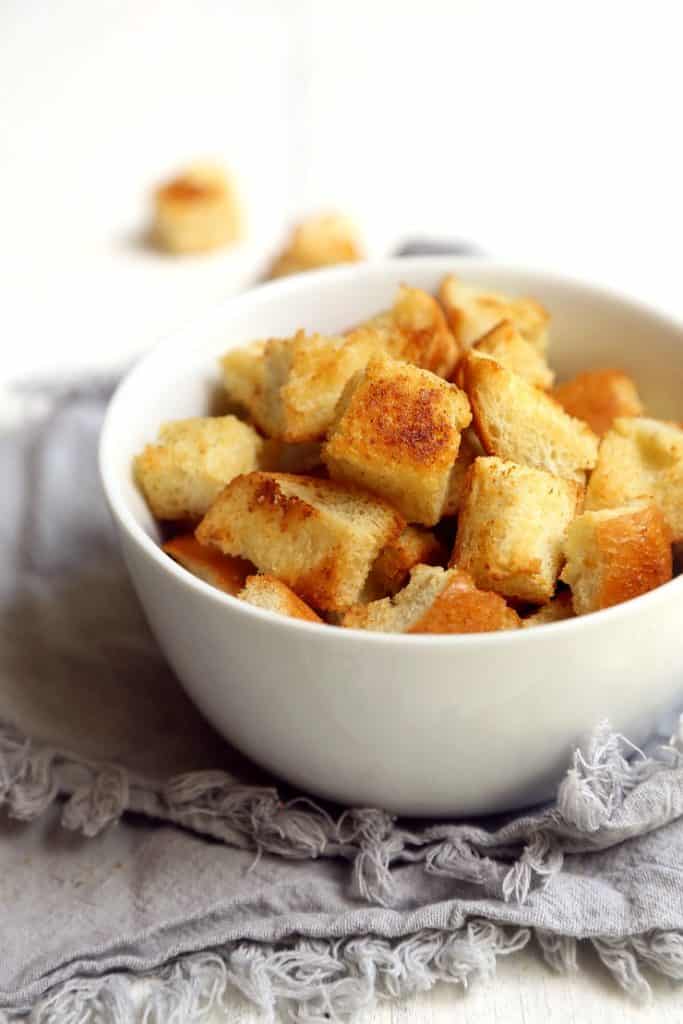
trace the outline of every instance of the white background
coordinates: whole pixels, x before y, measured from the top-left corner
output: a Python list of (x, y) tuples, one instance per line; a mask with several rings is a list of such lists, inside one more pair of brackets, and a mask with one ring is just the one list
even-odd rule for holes
[[(167, 0), (0, 0), (0, 378), (89, 366), (119, 366), (202, 306), (253, 281), (292, 219), (309, 210), (336, 207), (358, 219), (372, 255), (384, 254), (402, 238), (419, 232), (475, 240), (491, 255), (596, 278), (683, 315), (680, 240), (683, 235), (681, 109), (683, 78), (679, 5), (675, 2), (428, 0), (378, 2)], [(150, 253), (141, 243), (151, 186), (187, 161), (206, 156), (220, 158), (238, 175), (247, 207), (251, 234), (244, 246), (212, 256), (177, 260)], [(502, 968), (498, 984), (457, 1005), (464, 1021), (678, 1021), (675, 997), (660, 985), (658, 1009), (639, 1016), (595, 976), (573, 982), (553, 979), (529, 957)], [(455, 1006), (451, 997), (441, 995), (390, 1011), (395, 1020), (447, 1019)]]

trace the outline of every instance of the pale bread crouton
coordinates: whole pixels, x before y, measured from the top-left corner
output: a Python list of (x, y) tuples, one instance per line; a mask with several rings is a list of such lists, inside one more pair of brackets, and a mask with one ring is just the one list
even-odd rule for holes
[(268, 435), (292, 443), (310, 442), (322, 438), (333, 420), (336, 406), (347, 382), (357, 371), (362, 370), (373, 355), (381, 351), (380, 340), (370, 332), (356, 332), (344, 338), (333, 338), (306, 334), (302, 330), (290, 339), (276, 339), (269, 342), (265, 350), (265, 382), (262, 411), (259, 423)]
[(470, 574), (478, 587), (495, 591), (507, 597), (535, 603), (551, 600), (562, 564), (562, 545), (567, 528), (576, 514), (582, 491), (577, 483), (551, 475), (540, 470), (490, 457), (476, 459), (470, 470), (465, 494), (459, 515), (456, 539), (451, 564)]
[(590, 479), (586, 497), (586, 510), (593, 510), (617, 507), (641, 496), (655, 501), (661, 507), (675, 543), (683, 540), (683, 430), (675, 424), (647, 418), (616, 418), (601, 444), (598, 463)]
[(549, 314), (538, 302), (529, 298), (515, 298), (484, 290), (476, 286), (469, 285), (453, 275), (449, 275), (442, 281), (439, 292), (439, 298), (445, 310), (450, 328), (462, 352), (471, 347), (475, 342), (503, 320), (509, 320), (516, 326), (524, 338), (542, 353), (547, 349)]
[(463, 382), (471, 404), (475, 429), (487, 453), (510, 461), (517, 462), (584, 484), (586, 471), (596, 465), (599, 440), (586, 424), (570, 416), (551, 397), (491, 359), (470, 351), (463, 361)]
[(446, 548), (431, 531), (416, 526), (408, 526), (395, 541), (385, 547), (376, 560), (369, 575), (367, 590), (378, 597), (396, 593), (405, 583), (412, 568), (419, 564), (432, 565), (446, 562), (448, 555)]
[(573, 609), (571, 591), (563, 589), (550, 601), (532, 614), (522, 619), (522, 627), (527, 628), (566, 620), (574, 617), (575, 613)]
[(189, 572), (208, 583), (234, 596), (238, 595), (242, 589), (247, 578), (254, 570), (254, 565), (243, 559), (229, 556), (199, 543), (193, 534), (183, 534), (175, 537), (163, 545), (163, 550)]
[(191, 166), (177, 177), (159, 187), (154, 194), (154, 217), (151, 236), (158, 247), (176, 254), (206, 251), (237, 241), (243, 234), (242, 213), (234, 183), (224, 170), (209, 163), (198, 163)]
[(262, 404), (265, 379), (265, 371), (264, 354), (266, 345), (266, 341), (256, 341), (244, 346), (231, 349), (218, 360), (222, 371), (224, 387), (230, 400), (244, 407), (253, 420), (258, 423), (258, 414)]
[(457, 458), (451, 470), (446, 496), (442, 512), (443, 517), (457, 515), (464, 496), (468, 471), (475, 459), (486, 454), (473, 427), (469, 427), (462, 432), (460, 446)]
[(258, 467), (263, 441), (252, 427), (231, 415), (219, 417), (201, 417), (169, 422), (160, 427), (157, 444), (147, 445), (134, 462), (135, 476), (156, 519), (198, 519), (203, 515), (225, 485), (236, 476)]
[(624, 372), (614, 369), (599, 369), (580, 373), (572, 379), (556, 387), (551, 394), (569, 414), (587, 423), (596, 435), (603, 437), (617, 417), (642, 416), (644, 409), (634, 381)]
[(268, 275), (271, 279), (330, 265), (357, 262), (363, 258), (363, 252), (357, 229), (353, 223), (347, 218), (335, 213), (326, 213), (309, 217), (294, 227), (281, 252), (274, 262)]
[(359, 330), (368, 329), (379, 333), (384, 348), (393, 357), (413, 364), (445, 378), (449, 377), (455, 366), (459, 355), (459, 347), (449, 328), (444, 312), (435, 298), (423, 290), (402, 285), (392, 308), (372, 318), (361, 326)]
[(521, 376), (530, 384), (547, 391), (553, 385), (554, 375), (548, 364), (542, 351), (525, 339), (515, 324), (508, 319), (498, 324), (474, 344), (474, 350), (495, 360), (507, 369)]
[(606, 608), (643, 594), (670, 580), (672, 576), (672, 559), (671, 536), (660, 508), (653, 502), (641, 500), (619, 508), (585, 512), (570, 525), (564, 545), (566, 561), (561, 578), (571, 586), (574, 611), (580, 615)]
[(419, 565), (412, 570), (409, 584), (395, 596), (352, 608), (345, 615), (342, 622), (343, 627), (395, 633), (474, 633), (519, 628), (520, 619), (499, 595), (478, 590), (469, 576), (458, 569), (445, 570), (440, 567)]
[(197, 528), (196, 535), (201, 542), (215, 546), (225, 553), (250, 559), (261, 572), (274, 575), (293, 589), (301, 598), (317, 608), (331, 611), (342, 610), (358, 600), (370, 569), (380, 551), (399, 536), (405, 525), (400, 515), (388, 504), (360, 489), (321, 479), (287, 474), (256, 472), (235, 478), (221, 493)]
[(331, 429), (322, 455), (332, 478), (363, 486), (391, 502), (408, 521), (430, 526), (440, 519), (452, 468), (458, 453), (461, 431), (470, 423), (471, 415), (466, 395), (455, 386), (420, 368), (381, 355), (373, 359), (362, 373), (352, 379), (341, 401), (337, 420)]
[(322, 623), (322, 619), (284, 583), (272, 575), (263, 574), (261, 575), (250, 575), (246, 580), (245, 586), (238, 594), (239, 598), (257, 607), (289, 617), (306, 621)]

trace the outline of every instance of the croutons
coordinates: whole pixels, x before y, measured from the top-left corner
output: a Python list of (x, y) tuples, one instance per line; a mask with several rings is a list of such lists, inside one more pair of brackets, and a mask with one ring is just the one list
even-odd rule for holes
[(466, 350), (502, 320), (509, 320), (516, 326), (524, 338), (541, 353), (546, 350), (549, 314), (537, 301), (527, 298), (512, 298), (497, 293), (487, 292), (475, 286), (469, 285), (450, 274), (440, 285), (439, 298), (444, 308), (452, 332), (461, 349)]
[(563, 588), (553, 599), (533, 613), (522, 620), (522, 627), (527, 628), (566, 620), (575, 617), (572, 601), (571, 592)]
[(258, 467), (262, 440), (251, 427), (233, 415), (219, 417), (202, 417), (168, 422), (161, 427), (157, 443), (146, 447), (135, 459), (135, 475), (153, 514), (158, 519), (200, 519), (224, 486), (238, 474), (252, 471)]
[(638, 596), (667, 582), (672, 576), (671, 536), (660, 508), (652, 502), (640, 500), (620, 508), (586, 512), (576, 518), (569, 528), (563, 550), (567, 560), (561, 579), (570, 585), (574, 610), (580, 615), (606, 608)]
[(462, 431), (460, 447), (457, 458), (451, 470), (446, 496), (441, 516), (453, 516), (458, 513), (465, 491), (468, 470), (473, 462), (477, 457), (486, 455), (474, 429), (470, 427)]
[(554, 375), (547, 363), (542, 351), (524, 338), (519, 329), (511, 320), (505, 320), (498, 324), (474, 344), (473, 348), (478, 352), (495, 360), (507, 369), (525, 379), (528, 383), (544, 390), (548, 389), (553, 385)]
[(381, 354), (372, 360), (363, 372), (351, 380), (340, 404), (339, 417), (330, 432), (322, 455), (332, 478), (363, 486), (391, 502), (408, 521), (429, 526), (439, 521), (445, 499), (451, 470), (458, 453), (461, 432), (472, 420), (467, 397), (457, 387), (426, 371)]
[(645, 497), (655, 501), (662, 510), (675, 542), (683, 541), (683, 429), (674, 424), (646, 418), (617, 418), (603, 440), (600, 449), (598, 463), (591, 477), (586, 496), (586, 510), (593, 510), (618, 507), (640, 497)]
[(490, 358), (469, 351), (463, 362), (463, 382), (470, 400), (475, 428), (487, 453), (544, 470), (554, 475), (585, 483), (585, 472), (597, 463), (598, 439), (586, 424), (570, 416), (551, 398)]
[(344, 615), (343, 627), (383, 632), (410, 633), (475, 633), (519, 628), (520, 619), (499, 595), (477, 590), (471, 578), (461, 570), (419, 565), (412, 570), (409, 584), (395, 596), (352, 608)]
[(265, 365), (264, 361), (265, 341), (255, 341), (248, 345), (229, 350), (220, 360), (224, 386), (230, 399), (245, 409), (255, 422), (258, 422), (258, 413), (262, 403), (265, 380)]
[(494, 458), (477, 458), (471, 467), (458, 521), (458, 530), (451, 564), (470, 574), (478, 587), (495, 591), (508, 597), (536, 603), (548, 601), (553, 595), (562, 563), (562, 545), (567, 528), (575, 515), (582, 491), (578, 484), (539, 470)]
[(459, 348), (450, 330), (444, 313), (436, 299), (422, 290), (401, 285), (392, 309), (376, 316), (362, 325), (361, 329), (368, 329), (379, 333), (383, 346), (390, 355), (428, 370), (445, 378), (449, 377), (455, 366), (459, 353)]
[(617, 417), (641, 416), (644, 410), (633, 379), (621, 371), (614, 369), (599, 369), (582, 373), (553, 389), (553, 396), (569, 414), (587, 423), (596, 435), (602, 437), (609, 429)]
[(239, 592), (238, 597), (248, 603), (260, 608), (293, 618), (321, 623), (322, 619), (285, 584), (272, 575), (263, 574), (261, 575), (250, 575), (246, 580), (244, 588)]
[(433, 565), (447, 562), (447, 551), (438, 539), (431, 531), (413, 526), (408, 526), (395, 541), (384, 548), (373, 565), (368, 581), (368, 589), (379, 596), (394, 594), (404, 585), (412, 568), (419, 564)]
[(242, 214), (233, 182), (221, 168), (206, 163), (197, 163), (175, 178), (157, 189), (154, 195), (154, 220), (152, 228), (153, 239), (159, 247), (176, 254), (196, 252), (214, 249), (238, 240), (242, 233)]
[(363, 258), (362, 248), (356, 228), (348, 218), (333, 213), (312, 216), (302, 222), (294, 228), (282, 251), (270, 269), (268, 276), (274, 278), (330, 265), (357, 262)]
[(268, 471), (302, 474), (317, 475), (317, 471), (324, 468), (322, 461), (322, 447), (320, 442), (305, 442), (298, 444), (290, 444), (273, 439), (267, 439), (264, 443), (261, 461), (261, 468)]
[(191, 534), (177, 536), (163, 545), (163, 550), (176, 561), (195, 576), (233, 596), (238, 595), (250, 573), (254, 572), (254, 566), (248, 561), (223, 554), (216, 550), (203, 545)]
[(315, 608), (332, 611), (343, 610), (358, 600), (370, 569), (381, 549), (398, 537), (405, 525), (400, 515), (388, 504), (366, 492), (331, 481), (287, 474), (256, 472), (235, 478), (222, 492), (198, 527), (196, 534), (201, 543), (213, 545), (225, 553), (250, 559), (261, 572), (275, 575)]

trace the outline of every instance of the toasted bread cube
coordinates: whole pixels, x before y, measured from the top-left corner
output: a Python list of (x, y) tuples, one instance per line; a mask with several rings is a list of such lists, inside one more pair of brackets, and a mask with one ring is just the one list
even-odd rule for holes
[(548, 364), (542, 351), (524, 338), (519, 329), (512, 321), (506, 320), (501, 322), (476, 342), (473, 347), (477, 352), (495, 360), (507, 369), (523, 378), (530, 384), (543, 390), (549, 389), (553, 385), (554, 375)]
[(394, 594), (404, 585), (412, 568), (419, 564), (434, 565), (447, 562), (448, 552), (432, 531), (409, 525), (395, 541), (384, 548), (373, 565), (368, 581), (368, 590), (378, 596)]
[(361, 327), (376, 331), (380, 334), (384, 349), (393, 357), (413, 364), (445, 378), (449, 377), (455, 366), (459, 353), (459, 347), (449, 328), (445, 315), (436, 299), (423, 290), (402, 285), (399, 290), (392, 309), (373, 317)]
[(508, 460), (544, 470), (554, 475), (585, 483), (585, 471), (596, 465), (599, 440), (586, 424), (568, 415), (551, 397), (488, 357), (470, 351), (463, 361), (463, 383), (470, 400), (475, 428), (487, 453)]
[(575, 617), (571, 593), (568, 589), (562, 589), (553, 599), (533, 613), (522, 620), (522, 627), (527, 628), (566, 620)]
[(540, 603), (551, 600), (562, 564), (562, 545), (567, 528), (576, 514), (583, 492), (578, 484), (529, 467), (490, 457), (476, 459), (469, 472), (466, 492), (460, 511), (452, 564), (470, 574), (478, 587), (525, 601)]
[(469, 427), (462, 432), (460, 446), (457, 458), (451, 470), (446, 496), (442, 512), (444, 517), (457, 515), (465, 493), (468, 471), (475, 459), (486, 454), (473, 427)]
[(262, 444), (262, 440), (252, 427), (231, 415), (219, 417), (202, 417), (168, 422), (160, 428), (157, 444), (147, 445), (134, 462), (135, 476), (156, 519), (200, 519), (224, 486), (238, 474), (248, 472), (258, 467)]
[(599, 369), (580, 373), (575, 378), (560, 385), (553, 390), (553, 396), (569, 414), (587, 423), (596, 435), (602, 437), (610, 428), (617, 417), (642, 416), (644, 410), (633, 379), (621, 371), (614, 369)]
[(660, 508), (653, 502), (640, 500), (620, 508), (586, 512), (576, 518), (569, 528), (563, 550), (567, 560), (561, 579), (571, 586), (574, 611), (580, 615), (606, 608), (643, 594), (670, 580), (672, 576), (672, 559), (671, 536)]
[(205, 251), (221, 247), (238, 240), (243, 232), (242, 213), (233, 181), (221, 168), (205, 163), (198, 163), (191, 166), (177, 177), (159, 187), (154, 194), (154, 219), (152, 229), (153, 240), (161, 248), (176, 254)]
[(250, 575), (246, 580), (245, 586), (238, 595), (240, 599), (257, 607), (289, 617), (306, 621), (322, 623), (322, 619), (284, 583), (272, 575), (263, 574), (261, 575)]
[(646, 497), (656, 502), (662, 510), (675, 542), (683, 541), (683, 429), (674, 424), (646, 418), (617, 418), (601, 443), (598, 463), (591, 477), (586, 496), (586, 510), (593, 510), (618, 507), (640, 497)]
[(452, 332), (462, 351), (466, 350), (501, 321), (509, 320), (516, 326), (524, 338), (543, 354), (547, 348), (549, 314), (538, 302), (529, 298), (514, 298), (486, 291), (465, 283), (453, 275), (448, 275), (440, 285), (439, 298), (444, 308)]
[(344, 627), (383, 632), (408, 633), (474, 633), (519, 628), (520, 619), (499, 595), (478, 590), (469, 576), (458, 569), (445, 570), (440, 567), (419, 565), (412, 570), (409, 584), (395, 596), (352, 608), (345, 615), (342, 623)]
[(193, 534), (178, 535), (163, 545), (163, 550), (189, 572), (208, 583), (234, 596), (238, 595), (242, 589), (248, 576), (254, 571), (254, 566), (248, 561), (223, 554), (216, 550), (200, 544)]
[(333, 213), (312, 216), (295, 226), (282, 251), (273, 264), (268, 275), (271, 279), (330, 265), (357, 262), (363, 258), (362, 247), (356, 227), (348, 218)]
[(424, 370), (382, 355), (373, 359), (362, 373), (351, 381), (340, 404), (340, 413), (323, 449), (323, 457), (332, 478), (363, 486), (391, 502), (408, 521), (429, 526), (439, 522), (451, 471), (458, 453), (461, 432), (471, 421), (468, 399), (457, 387)]
[(224, 386), (229, 397), (232, 401), (244, 407), (254, 421), (258, 423), (265, 383), (265, 367), (264, 354), (266, 345), (266, 341), (257, 341), (245, 346), (229, 350), (220, 360)]
[(261, 572), (274, 575), (288, 585), (304, 600), (317, 608), (332, 611), (343, 610), (358, 600), (370, 569), (381, 549), (398, 537), (406, 525), (399, 514), (388, 504), (359, 489), (317, 478), (277, 473), (255, 472), (235, 479), (223, 490), (198, 527), (196, 534), (201, 543), (213, 545), (225, 553), (249, 559)]

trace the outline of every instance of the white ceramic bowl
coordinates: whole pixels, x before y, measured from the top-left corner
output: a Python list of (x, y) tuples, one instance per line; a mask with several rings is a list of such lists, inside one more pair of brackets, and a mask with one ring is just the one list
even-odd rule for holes
[(301, 327), (335, 333), (389, 305), (401, 281), (432, 290), (450, 270), (472, 283), (539, 298), (552, 312), (552, 362), (562, 378), (589, 367), (616, 365), (634, 374), (652, 414), (680, 419), (683, 390), (683, 328), (666, 317), (633, 302), (574, 281), (491, 263), (438, 258), (366, 264), (285, 279), (229, 300), (146, 356), (128, 375), (113, 398), (102, 433), (100, 457), (103, 482), (133, 582), (158, 641), (188, 693), (215, 727), (251, 758), (302, 789), (352, 805), (371, 805), (410, 815), (482, 814), (531, 804), (549, 796), (574, 746), (604, 717), (638, 743), (652, 731), (657, 715), (683, 694), (683, 577), (631, 602), (583, 618), (522, 631), (466, 636), (400, 636), (345, 630), (290, 620), (239, 602), (191, 576), (160, 551), (157, 528), (132, 480), (131, 460), (164, 420), (204, 413), (218, 381), (216, 357), (228, 348), (261, 337), (286, 335)]

